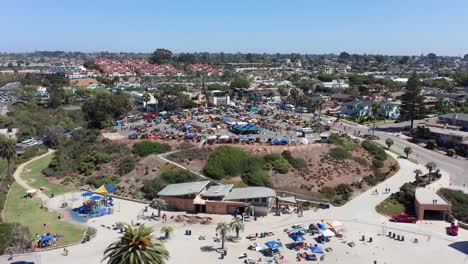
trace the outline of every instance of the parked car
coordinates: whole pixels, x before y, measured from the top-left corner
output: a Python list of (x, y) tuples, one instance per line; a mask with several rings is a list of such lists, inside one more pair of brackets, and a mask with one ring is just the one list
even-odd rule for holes
[(405, 213), (402, 213), (398, 215), (396, 214), (392, 216), (391, 221), (398, 222), (411, 223), (415, 223), (419, 220), (418, 219), (417, 217), (409, 216), (409, 215)]

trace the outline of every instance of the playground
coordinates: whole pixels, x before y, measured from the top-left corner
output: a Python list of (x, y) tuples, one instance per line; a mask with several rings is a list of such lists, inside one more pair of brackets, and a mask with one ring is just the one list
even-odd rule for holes
[[(89, 217), (87, 218), (96, 217), (107, 215), (113, 213), (114, 207), (113, 198), (108, 195), (117, 187), (109, 184), (104, 184), (93, 192), (90, 191), (82, 193), (80, 196), (82, 197), (83, 201), (82, 205), (73, 209), (73, 211), (77, 212), (84, 217)], [(63, 203), (61, 207), (66, 207), (68, 204)]]

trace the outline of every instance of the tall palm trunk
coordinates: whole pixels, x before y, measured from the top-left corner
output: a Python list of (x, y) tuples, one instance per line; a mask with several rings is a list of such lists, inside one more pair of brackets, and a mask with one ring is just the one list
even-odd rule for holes
[(375, 128), (376, 120), (376, 116), (374, 113), (373, 124), (373, 136), (375, 136)]
[(222, 249), (224, 249), (225, 235), (223, 231), (221, 235), (221, 241), (222, 239), (221, 243), (222, 241)]
[(11, 158), (8, 158), (7, 161), (7, 168), (8, 166), (7, 170), (8, 178), (11, 182), (12, 178), (11, 167)]

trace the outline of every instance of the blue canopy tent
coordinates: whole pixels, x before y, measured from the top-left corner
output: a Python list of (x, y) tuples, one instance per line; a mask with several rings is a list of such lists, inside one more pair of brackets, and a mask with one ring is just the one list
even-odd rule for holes
[(281, 140), (279, 139), (274, 139), (273, 142), (274, 145), (280, 145), (281, 144)]
[(250, 140), (254, 140), (257, 138), (255, 136), (251, 135), (249, 135), (248, 138)]
[(189, 139), (193, 139), (194, 138), (194, 134), (192, 133), (188, 133), (190, 134), (187, 134), (186, 138)]
[(322, 248), (316, 245), (310, 248), (313, 253), (318, 253), (323, 254), (324, 252)]
[(281, 242), (274, 240), (270, 241), (269, 241), (264, 244), (271, 250), (277, 250), (281, 249), (283, 245), (282, 244)]
[(188, 124), (186, 125), (185, 126), (186, 129), (190, 129), (194, 126)]
[(93, 195), (93, 193), (89, 191), (85, 192), (80, 195), (83, 197), (89, 197)]
[(51, 235), (47, 235), (40, 238), (40, 243), (43, 243), (48, 242), (52, 240), (53, 240), (53, 236)]
[(306, 240), (307, 239), (303, 237), (305, 236), (299, 235), (293, 235), (295, 234), (289, 236), (291, 237), (289, 238), (293, 239), (293, 240), (295, 243), (302, 242)]

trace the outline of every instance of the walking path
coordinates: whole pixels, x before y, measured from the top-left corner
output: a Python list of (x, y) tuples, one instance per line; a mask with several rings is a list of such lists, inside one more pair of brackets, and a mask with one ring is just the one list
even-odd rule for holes
[[(47, 153), (41, 155), (33, 158), (30, 160), (19, 165), (15, 171), (13, 175), (13, 177), (18, 184), (27, 190), (31, 189), (35, 189), (35, 188), (31, 186), (21, 178), (21, 174), (22, 174), (26, 166), (35, 161), (42, 158), (55, 152), (55, 150), (49, 149)], [(38, 195), (42, 200), (44, 202), (50, 198), (46, 195), (40, 190), (38, 190)]]

